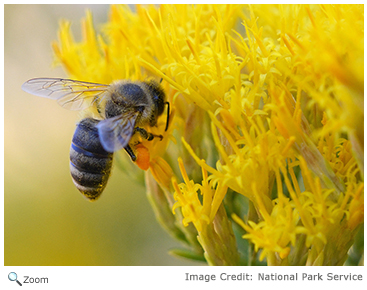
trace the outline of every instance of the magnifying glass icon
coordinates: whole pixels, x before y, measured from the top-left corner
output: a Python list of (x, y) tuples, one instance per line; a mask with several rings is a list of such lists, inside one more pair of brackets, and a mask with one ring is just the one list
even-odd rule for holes
[(14, 272), (10, 272), (8, 276), (9, 280), (12, 281), (16, 281), (21, 287), (22, 285), (17, 279), (17, 274)]

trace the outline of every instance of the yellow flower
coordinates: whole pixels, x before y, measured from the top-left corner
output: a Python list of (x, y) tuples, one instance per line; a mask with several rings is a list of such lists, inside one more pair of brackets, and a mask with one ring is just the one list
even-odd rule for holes
[[(165, 132), (167, 114), (161, 116), (156, 127), (146, 128), (154, 134), (164, 136), (161, 142), (158, 137), (152, 141), (139, 140), (137, 165), (144, 170), (149, 197), (158, 219), (166, 230), (186, 245), (187, 251), (175, 251), (175, 254), (206, 261), (211, 265), (258, 265), (264, 260), (270, 265), (342, 265), (346, 263), (348, 252), (363, 222), (364, 212), (363, 153), (364, 54), (363, 5), (181, 5), (137, 6), (134, 13), (128, 6), (112, 5), (109, 22), (103, 26), (102, 34), (95, 33), (90, 12), (83, 22), (83, 40), (75, 43), (69, 31), (70, 23), (61, 23), (59, 44), (53, 44), (56, 59), (63, 64), (70, 77), (94, 82), (109, 83), (118, 79), (144, 80), (150, 78), (160, 80), (170, 103), (169, 127)], [(243, 254), (246, 261), (240, 261), (235, 236), (236, 231), (249, 241), (248, 249)], [(232, 225), (232, 219), (244, 230)]]
[[(172, 180), (175, 191), (174, 197), (177, 201), (173, 207), (173, 213), (177, 207), (182, 207), (184, 217), (183, 223), (187, 226), (189, 222), (193, 222), (198, 232), (201, 232), (206, 225), (212, 222), (225, 195), (227, 190), (227, 187), (220, 183), (216, 185), (215, 190), (213, 179), (209, 180), (207, 172), (204, 168), (202, 173), (203, 177), (202, 184), (195, 184), (191, 179), (190, 181), (184, 166), (183, 161), (180, 157), (178, 160), (181, 172), (185, 183), (179, 185), (175, 179)], [(201, 202), (198, 195), (202, 195), (202, 202)]]

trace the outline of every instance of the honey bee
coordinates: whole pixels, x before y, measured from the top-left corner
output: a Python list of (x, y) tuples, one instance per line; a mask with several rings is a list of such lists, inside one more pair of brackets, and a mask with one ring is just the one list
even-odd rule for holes
[(163, 135), (154, 135), (143, 128), (149, 126), (156, 126), (158, 117), (163, 115), (165, 104), (168, 108), (166, 126), (167, 131), (169, 120), (169, 104), (166, 100), (165, 93), (158, 83), (151, 81), (138, 81), (120, 80), (109, 85), (58, 78), (37, 78), (29, 80), (22, 85), (23, 90), (34, 95), (56, 100), (61, 106), (70, 110), (83, 110), (92, 106), (96, 107), (99, 115), (99, 119), (89, 117), (82, 120), (77, 125), (72, 141), (70, 152), (70, 169), (73, 181), (78, 190), (90, 200), (95, 200), (100, 196), (108, 181), (112, 167), (113, 153), (124, 148), (133, 161), (136, 161), (136, 156), (130, 144), (131, 137), (138, 133), (146, 140), (157, 138), (163, 139)]

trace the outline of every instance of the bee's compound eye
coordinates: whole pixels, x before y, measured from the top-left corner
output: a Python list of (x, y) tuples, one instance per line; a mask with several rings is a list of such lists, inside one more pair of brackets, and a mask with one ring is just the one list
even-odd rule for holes
[(146, 84), (153, 97), (154, 103), (156, 104), (157, 108), (157, 113), (159, 117), (163, 112), (164, 111), (165, 99), (166, 99), (165, 94), (163, 89), (160, 85), (153, 81), (149, 81), (151, 82), (147, 82)]

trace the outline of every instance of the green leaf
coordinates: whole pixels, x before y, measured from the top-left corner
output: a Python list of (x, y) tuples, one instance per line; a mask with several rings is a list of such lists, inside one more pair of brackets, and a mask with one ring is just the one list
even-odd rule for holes
[(172, 249), (169, 251), (169, 255), (170, 254), (177, 257), (182, 257), (187, 259), (199, 261), (206, 262), (205, 258), (204, 258), (203, 254), (199, 254), (187, 249), (179, 248), (175, 248), (177, 249)]

